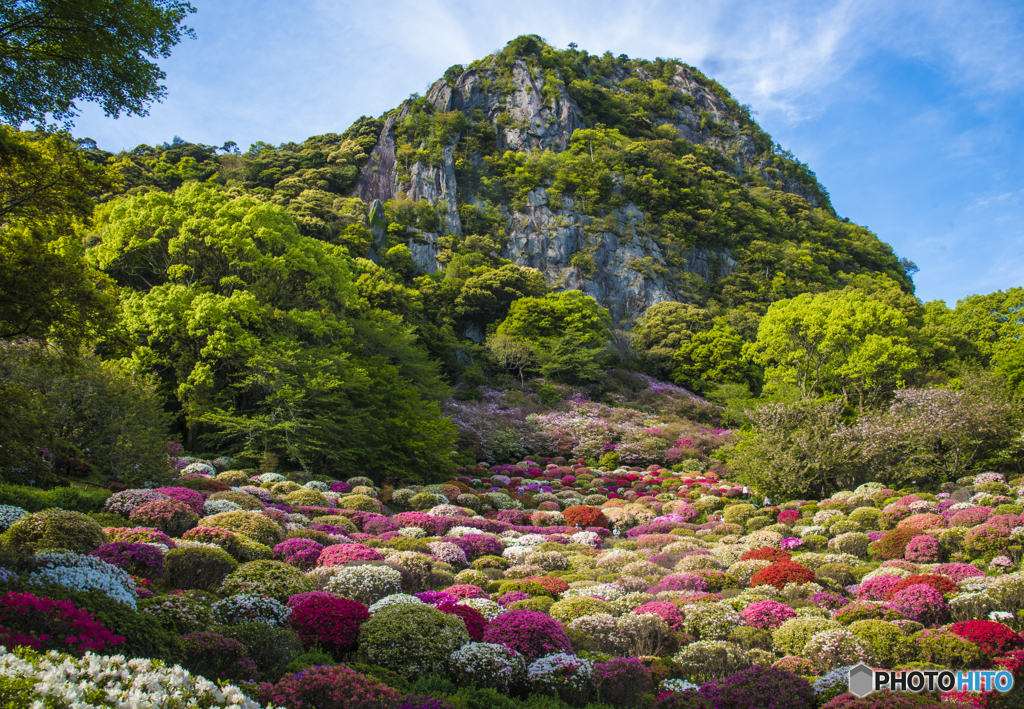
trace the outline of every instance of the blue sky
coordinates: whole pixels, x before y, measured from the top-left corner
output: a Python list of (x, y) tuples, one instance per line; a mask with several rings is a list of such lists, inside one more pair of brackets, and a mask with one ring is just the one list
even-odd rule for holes
[(111, 151), (180, 138), (208, 144), (300, 141), (313, 134), (342, 131), (360, 115), (380, 115), (414, 92), (422, 92), (450, 66), (483, 57), (519, 34), (536, 33), (560, 48), (574, 41), (583, 49), (645, 58), (674, 57), (699, 67), (752, 107), (761, 126), (817, 173), (841, 215), (868, 227), (921, 268), (915, 279), (920, 298), (945, 300), (950, 306), (966, 295), (1024, 286), (1024, 3), (989, 0), (909, 2), (882, 0), (824, 2), (535, 0), (503, 1), (379, 0), (375, 2), (192, 0), (198, 11), (190, 20), (199, 38), (182, 42), (163, 63), (169, 96), (146, 116), (112, 120), (86, 105), (74, 131)]

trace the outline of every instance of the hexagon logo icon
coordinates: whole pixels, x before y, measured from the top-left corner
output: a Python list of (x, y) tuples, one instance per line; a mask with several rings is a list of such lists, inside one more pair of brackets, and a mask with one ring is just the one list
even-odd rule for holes
[(848, 688), (851, 693), (860, 698), (864, 697), (871, 693), (874, 689), (874, 671), (862, 662), (849, 670), (848, 675)]

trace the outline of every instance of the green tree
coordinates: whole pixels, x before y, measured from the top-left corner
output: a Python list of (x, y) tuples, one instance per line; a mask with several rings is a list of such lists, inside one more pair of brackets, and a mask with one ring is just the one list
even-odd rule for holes
[(496, 333), (528, 342), (536, 355), (536, 360), (543, 376), (565, 381), (587, 381), (593, 379), (598, 372), (597, 359), (605, 350), (611, 337), (611, 319), (607, 309), (601, 307), (594, 298), (575, 290), (546, 294), (543, 298), (521, 298), (513, 303), (506, 318), (497, 328)]
[(102, 275), (90, 267), (82, 257), (82, 246), (76, 230), (92, 216), (94, 196), (114, 188), (117, 182), (116, 174), (109, 168), (92, 164), (66, 136), (20, 131), (0, 125), (0, 298), (0, 339), (24, 338), (49, 339), (60, 343), (68, 353), (72, 352), (111, 317), (112, 301), (105, 289), (107, 284)]
[(697, 390), (704, 389), (704, 382), (727, 383), (745, 383), (756, 393), (760, 387), (760, 378), (758, 368), (744, 358), (743, 353), (745, 342), (737, 332), (727, 325), (715, 325), (711, 330), (696, 333), (676, 351), (674, 358), (678, 365), (673, 374), (673, 379), (682, 386)]
[(482, 327), (506, 317), (513, 302), (525, 297), (539, 297), (544, 295), (547, 290), (547, 285), (542, 274), (536, 269), (507, 264), (497, 269), (492, 270), (467, 278), (454, 304), (454, 315), (462, 322)]
[(665, 378), (671, 374), (674, 366), (674, 355), (694, 334), (710, 327), (710, 314), (705, 310), (689, 304), (674, 302), (662, 302), (649, 307), (635, 329), (636, 335), (633, 343), (641, 359), (650, 369), (652, 374)]
[(760, 323), (756, 342), (751, 344), (748, 351), (754, 361), (766, 368), (766, 379), (796, 384), (805, 396), (838, 393), (849, 399), (855, 398), (862, 409), (866, 404), (898, 386), (904, 374), (917, 364), (916, 354), (906, 341), (906, 317), (896, 309), (853, 289), (815, 294), (804, 293), (794, 298), (777, 302), (770, 307)]
[(48, 115), (68, 128), (79, 113), (78, 100), (98, 103), (107, 115), (117, 117), (123, 112), (129, 115), (148, 115), (148, 104), (165, 96), (166, 90), (159, 82), (166, 77), (152, 59), (167, 57), (183, 35), (194, 36), (192, 30), (182, 25), (187, 15), (195, 11), (189, 2), (173, 0), (8, 0), (0, 4), (0, 62), (5, 67), (0, 79), (0, 119), (15, 126), (28, 122), (45, 125)]

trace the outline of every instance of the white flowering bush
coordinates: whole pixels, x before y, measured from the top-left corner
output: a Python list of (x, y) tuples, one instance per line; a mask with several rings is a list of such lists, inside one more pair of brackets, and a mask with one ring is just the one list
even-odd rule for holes
[(583, 544), (595, 548), (599, 548), (601, 541), (601, 537), (597, 533), (586, 531), (581, 531), (575, 533), (570, 536), (570, 542), (576, 544)]
[(699, 685), (693, 683), (682, 679), (666, 679), (661, 682), (659, 686), (659, 692), (671, 692), (676, 693), (688, 690), (694, 690), (699, 689)]
[(538, 658), (527, 667), (527, 678), (534, 692), (542, 694), (557, 695), (564, 701), (574, 705), (581, 704), (589, 692), (593, 665), (590, 661), (565, 653), (558, 653)]
[(238, 504), (230, 500), (222, 499), (208, 500), (203, 503), (203, 515), (208, 516), (228, 512), (240, 511), (243, 508)]
[(327, 483), (320, 481), (311, 481), (302, 486), (306, 489), (313, 490), (321, 492), (325, 492), (330, 491), (330, 487)]
[(458, 601), (457, 605), (467, 606), (480, 612), (489, 622), (509, 611), (508, 609), (489, 599), (485, 598), (472, 598)]
[(361, 566), (346, 567), (335, 570), (326, 584), (326, 590), (346, 598), (357, 601), (369, 606), (390, 595), (401, 593), (401, 572), (388, 566), (360, 565)]
[(468, 561), (464, 551), (452, 542), (432, 542), (428, 544), (431, 555), (439, 561), (455, 566), (468, 566)]
[(210, 464), (202, 462), (195, 462), (187, 465), (180, 471), (180, 475), (183, 477), (187, 475), (200, 475), (206, 477), (214, 477), (216, 474), (216, 469)]
[(390, 606), (398, 604), (422, 604), (421, 600), (411, 595), (398, 593), (387, 596), (370, 605), (368, 609), (371, 615)]
[(491, 688), (503, 693), (508, 693), (525, 680), (527, 664), (523, 656), (505, 645), (480, 642), (465, 643), (449, 657), (449, 669), (460, 685), (474, 683), (478, 686)]
[(858, 638), (849, 630), (843, 628), (826, 630), (815, 634), (807, 642), (803, 650), (803, 655), (813, 663), (820, 673), (825, 673), (839, 667), (854, 665), (863, 662), (867, 663), (872, 661), (870, 654), (864, 647)]
[(683, 607), (684, 619), (684, 627), (687, 632), (698, 637), (703, 640), (718, 640), (725, 639), (733, 629), (742, 624), (742, 620), (737, 610), (727, 605), (718, 603), (703, 603), (699, 604), (690, 604)]
[(99, 590), (114, 600), (136, 609), (137, 605), (135, 581), (127, 572), (99, 558), (71, 553), (58, 553), (40, 553), (36, 558), (39, 565), (35, 571), (27, 577), (28, 583), (40, 585), (53, 584), (76, 590), (84, 591)]
[(402, 528), (397, 532), (402, 536), (416, 539), (426, 537), (427, 535), (426, 531), (419, 527), (411, 526)]
[(178, 665), (167, 666), (158, 660), (142, 659), (127, 660), (123, 655), (101, 656), (89, 652), (80, 658), (52, 651), (43, 655), (23, 647), (12, 653), (0, 646), (0, 677), (4, 684), (4, 697), (11, 707), (94, 709), (106, 708), (127, 709), (172, 709), (188, 707), (192, 709), (261, 709), (261, 705), (246, 696), (239, 687), (228, 683), (216, 684), (202, 677), (194, 676)]
[(231, 625), (242, 623), (260, 623), (276, 626), (284, 625), (293, 611), (284, 604), (271, 597), (252, 594), (235, 594), (212, 605), (212, 610), (217, 620), (224, 624)]
[(6, 530), (12, 524), (19, 519), (27, 515), (27, 511), (19, 507), (8, 505), (0, 505), (0, 531)]

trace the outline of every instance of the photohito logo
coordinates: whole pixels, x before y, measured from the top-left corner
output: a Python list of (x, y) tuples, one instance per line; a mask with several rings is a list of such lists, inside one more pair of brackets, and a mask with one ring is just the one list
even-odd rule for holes
[(876, 670), (862, 663), (850, 668), (848, 675), (848, 687), (850, 692), (861, 698), (873, 692), (883, 690), (919, 692), (924, 691), (987, 691), (992, 690), (1007, 692), (1013, 688), (1013, 675), (1005, 670), (998, 671), (992, 670), (959, 671), (945, 670)]

